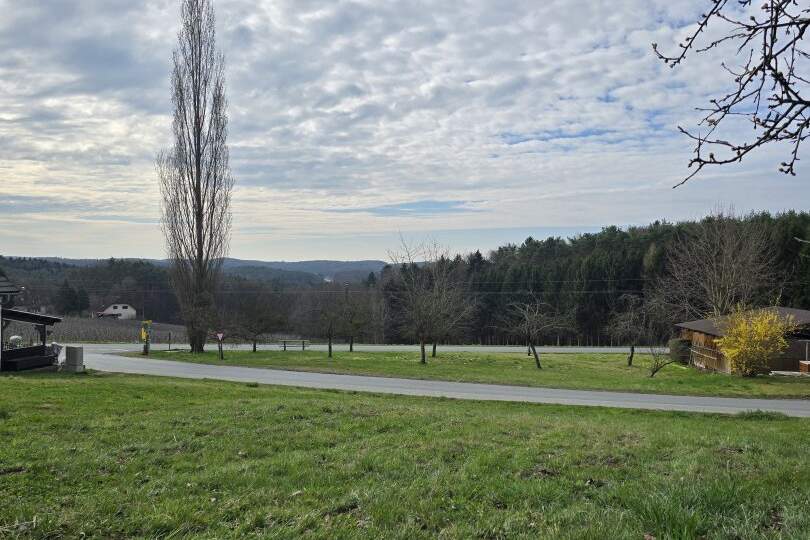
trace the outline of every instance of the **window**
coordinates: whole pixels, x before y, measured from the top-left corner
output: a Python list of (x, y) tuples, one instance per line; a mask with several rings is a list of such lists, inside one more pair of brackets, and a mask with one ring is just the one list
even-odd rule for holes
[(119, 308), (119, 306), (115, 305), (113, 306), (113, 310), (118, 310)]
[(129, 309), (129, 306), (128, 305), (125, 305), (121, 306), (122, 311), (123, 310), (125, 310)]

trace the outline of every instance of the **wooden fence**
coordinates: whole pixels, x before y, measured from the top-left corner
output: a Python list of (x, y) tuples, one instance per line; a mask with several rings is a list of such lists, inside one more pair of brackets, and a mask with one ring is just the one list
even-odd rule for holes
[[(690, 349), (690, 360), (692, 364), (699, 368), (727, 373), (731, 372), (730, 362), (716, 349), (699, 345), (693, 343)], [(774, 371), (798, 371), (799, 367), (799, 361), (804, 359), (807, 353), (805, 349), (808, 346), (803, 342), (799, 342), (793, 341), (790, 345), (788, 349), (778, 356), (771, 358), (768, 362), (768, 367)]]
[(699, 368), (727, 373), (731, 372), (728, 361), (718, 350), (708, 347), (693, 344), (690, 348), (690, 362)]

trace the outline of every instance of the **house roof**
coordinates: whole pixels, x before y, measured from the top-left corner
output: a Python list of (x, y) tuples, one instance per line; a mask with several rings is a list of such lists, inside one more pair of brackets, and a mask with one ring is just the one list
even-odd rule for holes
[[(719, 337), (725, 334), (722, 328), (718, 327), (714, 319), (701, 319), (697, 320), (675, 324), (675, 326), (681, 328)], [(810, 311), (795, 308), (775, 307), (764, 308), (778, 312), (780, 317), (786, 318), (791, 317), (794, 323), (799, 327), (806, 327), (810, 326)]]
[(0, 295), (13, 294), (18, 294), (21, 292), (19, 288), (11, 282), (8, 278), (1, 274), (0, 275)]
[(58, 317), (26, 312), (13, 309), (1, 309), (0, 315), (3, 319), (26, 323), (49, 326), (62, 321), (62, 319)]

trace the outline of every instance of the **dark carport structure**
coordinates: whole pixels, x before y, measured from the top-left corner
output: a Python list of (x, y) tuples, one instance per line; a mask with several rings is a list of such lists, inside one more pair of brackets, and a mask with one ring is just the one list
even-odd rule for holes
[[(47, 346), (47, 328), (61, 321), (61, 318), (0, 307), (0, 371), (18, 371), (43, 367), (55, 364), (57, 359), (51, 348)], [(4, 333), (7, 324), (11, 321), (35, 326), (39, 335), (41, 343), (33, 346), (16, 348), (6, 348)]]
[(13, 297), (21, 293), (21, 289), (14, 284), (0, 271), (0, 306), (8, 304)]

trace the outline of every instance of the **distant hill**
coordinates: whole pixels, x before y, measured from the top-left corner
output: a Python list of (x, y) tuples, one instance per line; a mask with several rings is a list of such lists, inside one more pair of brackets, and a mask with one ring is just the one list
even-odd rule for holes
[(319, 276), (322, 280), (337, 281), (348, 281), (353, 282), (363, 280), (372, 272), (379, 272), (385, 265), (385, 261), (373, 260), (347, 261), (321, 260), (301, 261), (267, 261), (243, 260), (230, 258), (225, 260), (224, 266), (225, 272), (233, 272), (242, 267), (268, 268), (292, 272), (303, 272)]
[[(244, 260), (233, 258), (226, 258), (224, 264), (224, 271), (229, 274), (236, 275), (250, 279), (271, 281), (276, 280), (284, 283), (297, 284), (304, 284), (312, 281), (311, 276), (317, 276), (318, 280), (357, 282), (364, 279), (372, 272), (379, 272), (385, 265), (385, 261), (375, 260), (345, 261), (325, 260), (295, 261), (272, 261)], [(94, 266), (104, 260), (92, 259), (74, 259), (51, 257), (43, 257), (42, 260), (64, 265), (83, 267)], [(152, 259), (124, 259), (128, 260), (141, 260), (163, 267), (168, 264), (168, 260)], [(309, 274), (309, 277), (299, 274)]]
[(225, 265), (224, 272), (226, 275), (235, 276), (254, 281), (264, 281), (277, 283), (281, 285), (304, 286), (314, 286), (324, 282), (320, 276), (307, 272), (291, 271), (268, 267), (252, 265), (229, 266)]
[(5, 257), (0, 254), (0, 266), (9, 279), (16, 283), (25, 286), (30, 284), (27, 282), (46, 283), (51, 284), (61, 282), (66, 276), (66, 272), (75, 266), (70, 264), (56, 260), (49, 260), (42, 258)]
[[(172, 289), (166, 260), (131, 259), (75, 259), (51, 257), (37, 258), (0, 256), (0, 268), (15, 285), (25, 288), (25, 293), (19, 297), (19, 304), (32, 309), (46, 309), (59, 315), (100, 310), (112, 303), (126, 303), (135, 307), (141, 315), (161, 322), (174, 323), (181, 321), (178, 303)], [(244, 260), (229, 258), (224, 261), (225, 283), (236, 289), (254, 284), (276, 290), (299, 290), (317, 287), (326, 281), (357, 282), (366, 279), (370, 272), (379, 272), (386, 263), (379, 261), (331, 261), (273, 262)], [(67, 302), (70, 290), (88, 301), (79, 308), (77, 302)]]

